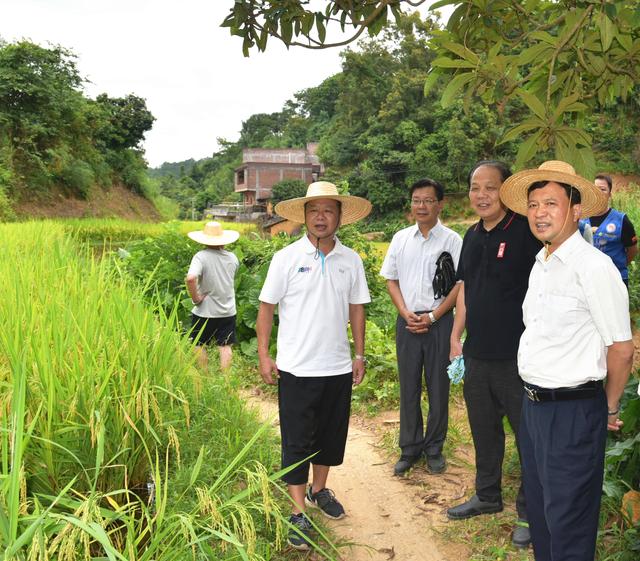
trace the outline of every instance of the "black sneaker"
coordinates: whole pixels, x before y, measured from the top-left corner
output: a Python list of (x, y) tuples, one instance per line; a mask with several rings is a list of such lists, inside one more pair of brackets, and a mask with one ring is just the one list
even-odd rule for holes
[(334, 493), (330, 489), (325, 488), (315, 493), (312, 493), (312, 488), (310, 485), (305, 496), (305, 502), (308, 506), (319, 508), (326, 517), (333, 519), (342, 519), (345, 515), (345, 511), (342, 505), (335, 497)]
[(531, 537), (528, 523), (524, 520), (519, 518), (513, 530), (512, 537), (512, 544), (516, 547), (522, 549), (528, 548), (531, 542)]
[(298, 550), (308, 550), (310, 547), (310, 534), (312, 530), (312, 525), (303, 512), (298, 514), (292, 514), (289, 519), (291, 526), (288, 536), (288, 542), (290, 546)]
[(394, 475), (399, 476), (404, 475), (420, 458), (420, 456), (412, 456), (402, 455), (394, 467)]

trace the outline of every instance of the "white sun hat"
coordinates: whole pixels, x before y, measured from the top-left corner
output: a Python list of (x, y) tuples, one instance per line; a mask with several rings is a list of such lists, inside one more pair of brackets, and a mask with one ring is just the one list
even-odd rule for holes
[(212, 246), (220, 246), (229, 244), (235, 242), (240, 236), (239, 232), (232, 230), (224, 230), (219, 222), (212, 221), (206, 223), (203, 230), (193, 231), (187, 234), (189, 238), (201, 244)]

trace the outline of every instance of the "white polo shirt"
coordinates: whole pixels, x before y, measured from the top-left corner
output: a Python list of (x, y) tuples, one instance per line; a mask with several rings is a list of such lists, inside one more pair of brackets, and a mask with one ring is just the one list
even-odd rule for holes
[(267, 276), (259, 297), (261, 302), (278, 305), (279, 324), (278, 328), (276, 365), (279, 369), (300, 377), (328, 376), (345, 374), (352, 371), (352, 361), (347, 329), (349, 318), (349, 304), (363, 304), (371, 302), (361, 258), (356, 252), (346, 247), (336, 238), (334, 248), (323, 260), (321, 256), (316, 256), (316, 248), (306, 236), (277, 252), (271, 261)]
[(394, 235), (387, 251), (380, 273), (386, 280), (398, 280), (400, 289), (406, 305), (409, 310), (414, 312), (432, 310), (436, 309), (444, 299), (434, 299), (433, 280), (436, 269), (436, 261), (442, 252), (450, 252), (457, 270), (462, 244), (462, 239), (456, 232), (445, 226), (438, 220), (437, 224), (431, 229), (426, 238), (421, 233), (417, 224), (401, 230)]
[(576, 231), (545, 262), (543, 249), (538, 253), (530, 275), (529, 286), (523, 305), (523, 320), (526, 327), (519, 343), (518, 365), (521, 378), (526, 382), (546, 388), (573, 387), (592, 380), (604, 379), (607, 372), (607, 347), (616, 342), (631, 340), (628, 293), (617, 269), (609, 257), (586, 242)]
[(204, 300), (192, 309), (192, 313), (200, 317), (211, 318), (229, 317), (236, 314), (236, 308), (234, 286), (234, 278), (239, 266), (238, 258), (232, 252), (222, 249), (212, 249), (208, 248), (198, 252), (192, 259), (187, 276), (197, 276), (198, 291), (205, 296)]

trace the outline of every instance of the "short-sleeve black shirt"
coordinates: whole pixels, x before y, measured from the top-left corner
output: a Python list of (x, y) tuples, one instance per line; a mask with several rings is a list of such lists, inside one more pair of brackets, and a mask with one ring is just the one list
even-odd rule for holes
[(464, 280), (467, 334), (463, 350), (465, 356), (486, 360), (511, 360), (517, 357), (518, 344), (524, 328), (522, 320), (522, 305), (528, 286), (529, 275), (536, 255), (543, 246), (532, 234), (524, 217), (509, 211), (500, 223), (487, 232), (481, 221), (469, 228), (464, 238), (457, 275), (458, 279)]

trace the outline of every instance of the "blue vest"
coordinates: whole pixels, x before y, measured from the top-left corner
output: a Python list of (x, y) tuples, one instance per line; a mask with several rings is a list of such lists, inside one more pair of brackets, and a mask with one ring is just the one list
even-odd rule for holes
[[(628, 280), (628, 271), (626, 251), (622, 242), (622, 225), (625, 214), (612, 208), (605, 219), (593, 234), (593, 242), (594, 246), (610, 257), (624, 280)], [(581, 231), (586, 227), (591, 228), (590, 220), (588, 218), (580, 220), (580, 227)]]

